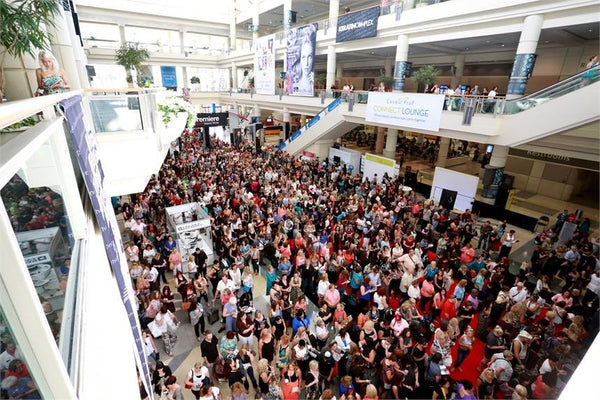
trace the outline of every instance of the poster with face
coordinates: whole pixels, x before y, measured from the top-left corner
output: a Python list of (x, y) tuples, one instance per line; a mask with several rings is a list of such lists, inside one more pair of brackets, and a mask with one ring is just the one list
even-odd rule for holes
[(314, 65), (316, 45), (316, 41), (317, 23), (287, 30), (287, 90), (289, 95), (308, 96), (314, 96)]
[(257, 94), (273, 95), (275, 91), (275, 64), (274, 45), (275, 35), (270, 35), (268, 36), (262, 37), (257, 40), (256, 52), (254, 61), (255, 81), (254, 83)]

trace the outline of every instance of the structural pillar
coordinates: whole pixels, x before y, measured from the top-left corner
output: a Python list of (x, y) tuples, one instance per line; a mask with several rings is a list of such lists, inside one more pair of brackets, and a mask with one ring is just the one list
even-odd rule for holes
[(237, 68), (236, 64), (233, 61), (232, 64), (231, 70), (232, 78), (232, 89), (238, 89), (238, 85)]
[(59, 12), (54, 19), (54, 24), (47, 24), (47, 30), (51, 37), (51, 49), (61, 68), (65, 70), (70, 83), (71, 89), (79, 89), (89, 87), (85, 65), (87, 61), (82, 49), (78, 49), (81, 45), (73, 40), (77, 38), (73, 26), (73, 22), (70, 9), (65, 10), (61, 4), (59, 8)]
[(329, 149), (334, 145), (334, 140), (328, 139), (322, 140), (316, 142), (307, 148), (306, 151), (307, 153), (311, 153), (318, 157), (319, 161), (325, 160), (329, 155)]
[(403, 91), (405, 79), (406, 71), (408, 67), (408, 36), (403, 34), (398, 36), (397, 45), (396, 55), (395, 59), (394, 82), (393, 91)]
[(440, 139), (436, 165), (438, 167), (445, 168), (447, 163), (449, 147), (450, 143), (450, 138), (445, 137), (441, 137)]
[(119, 25), (119, 29), (120, 41), (121, 44), (125, 44), (127, 42), (126, 39), (125, 30), (125, 26), (123, 25)]
[(396, 150), (398, 135), (398, 129), (387, 128), (387, 134), (385, 148), (383, 152), (384, 156), (392, 159), (396, 159)]
[(495, 145), (490, 160), (489, 164), (484, 167), (483, 188), (482, 196), (488, 198), (492, 199), (496, 198), (497, 193), (502, 180), (503, 172), (503, 168), (505, 167), (507, 158), (508, 157), (509, 147), (505, 146)]
[(384, 70), (384, 75), (387, 77), (393, 77), (393, 68), (394, 60), (390, 59), (392, 58), (387, 58), (385, 59)]
[(189, 89), (190, 83), (188, 79), (187, 67), (183, 65), (182, 70), (183, 88), (188, 89)]
[(507, 90), (507, 99), (512, 99), (520, 97), (524, 94), (528, 79), (532, 72), (535, 64), (536, 56), (535, 52), (541, 31), (543, 22), (543, 15), (531, 15), (525, 17), (520, 37), (519, 43), (515, 57)]
[(343, 86), (342, 78), (343, 80), (343, 66), (339, 63), (336, 62), (336, 77), (335, 79), (339, 86), (338, 90), (340, 88)]
[(334, 32), (338, 31), (337, 30), (337, 22), (339, 14), (340, 4), (340, 0), (330, 0), (329, 3), (329, 26), (334, 29)]
[(327, 58), (326, 81), (326, 85), (325, 89), (328, 90), (335, 84), (336, 72), (336, 50), (335, 45), (327, 45)]
[(184, 39), (185, 33), (184, 31), (179, 31), (180, 52), (180, 53), (185, 55), (186, 52), (185, 47), (185, 43)]
[(459, 54), (455, 56), (454, 69), (454, 73), (451, 82), (451, 87), (454, 88), (461, 83), (462, 78), (464, 70), (465, 55), (463, 54)]
[(261, 115), (261, 110), (258, 104), (255, 103), (253, 106), (253, 111), (254, 109), (253, 116), (257, 116), (260, 117)]
[(287, 34), (287, 32), (291, 27), (291, 22), (290, 17), (291, 19), (292, 4), (292, 0), (283, 0), (283, 18), (284, 30)]
[(259, 9), (260, 1), (254, 1), (254, 6), (252, 20), (252, 24), (254, 27), (254, 29), (252, 33), (253, 44), (253, 48), (255, 48), (256, 42), (259, 36), (259, 19), (260, 13)]
[(383, 152), (384, 146), (386, 139), (385, 140), (386, 135), (386, 131), (384, 127), (377, 127), (377, 132), (375, 148), (375, 153), (378, 154), (382, 154)]
[(230, 17), (229, 26), (230, 30), (229, 37), (229, 46), (230, 50), (235, 50), (236, 46), (236, 17), (235, 0), (229, 0), (230, 2), (230, 13), (229, 11)]

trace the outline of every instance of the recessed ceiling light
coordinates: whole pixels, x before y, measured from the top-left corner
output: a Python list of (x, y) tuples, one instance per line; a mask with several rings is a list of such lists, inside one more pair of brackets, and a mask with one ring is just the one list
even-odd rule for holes
[(551, 42), (547, 40), (543, 43), (548, 43)]
[(376, 53), (373, 51), (371, 51), (370, 54), (373, 55)]
[(592, 29), (588, 29), (588, 32), (592, 32), (593, 30)]
[(505, 47), (505, 44), (501, 43), (500, 42), (500, 47)]
[(469, 50), (469, 47), (466, 47), (465, 50)]

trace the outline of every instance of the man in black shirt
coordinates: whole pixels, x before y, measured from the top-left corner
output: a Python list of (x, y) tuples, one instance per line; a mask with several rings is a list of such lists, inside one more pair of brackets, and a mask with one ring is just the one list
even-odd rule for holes
[(206, 275), (206, 266), (207, 256), (204, 250), (197, 247), (195, 250), (194, 255), (194, 262), (196, 263), (198, 272), (203, 276), (205, 277)]
[(213, 364), (220, 358), (222, 358), (219, 347), (218, 340), (210, 331), (206, 331), (204, 340), (201, 342), (200, 347), (202, 355), (204, 358), (205, 366), (209, 369), (211, 381), (216, 382), (213, 372)]

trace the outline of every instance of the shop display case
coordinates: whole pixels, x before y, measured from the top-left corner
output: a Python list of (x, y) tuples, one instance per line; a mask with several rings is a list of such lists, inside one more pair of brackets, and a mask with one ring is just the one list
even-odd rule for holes
[(189, 255), (193, 253), (197, 247), (203, 249), (208, 257), (207, 264), (210, 265), (214, 262), (213, 246), (210, 217), (198, 203), (189, 203), (166, 208), (168, 231), (177, 239), (178, 247), (182, 257), (182, 263), (185, 269)]

